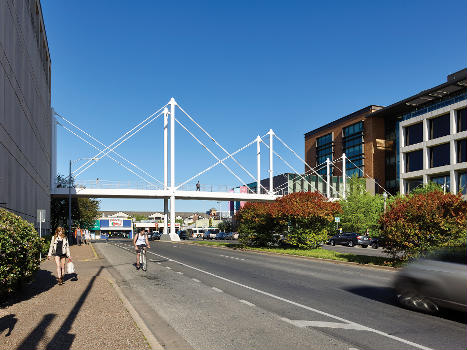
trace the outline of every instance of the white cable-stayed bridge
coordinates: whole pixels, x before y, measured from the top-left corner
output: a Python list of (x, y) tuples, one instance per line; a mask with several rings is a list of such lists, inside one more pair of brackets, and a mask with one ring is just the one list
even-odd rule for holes
[[(317, 177), (326, 186), (320, 191), (332, 201), (345, 195), (346, 176), (343, 177), (343, 189), (337, 190), (331, 180), (330, 166), (338, 168), (337, 163), (342, 163), (342, 174), (346, 174), (345, 168), (347, 162), (352, 163), (345, 155), (331, 162), (329, 159), (314, 168), (308, 164), (271, 129), (265, 135), (257, 137), (244, 146), (233, 152), (228, 151), (196, 121), (173, 99), (110, 144), (106, 145), (59, 113), (54, 112), (57, 124), (95, 149), (97, 153), (91, 158), (81, 158), (87, 161), (72, 172), (70, 163), (69, 185), (53, 183), (51, 193), (53, 197), (128, 198), (164, 199), (164, 221), (168, 222), (170, 212), (170, 232), (165, 224), (163, 239), (180, 240), (175, 231), (175, 199), (192, 200), (244, 201), (273, 201), (283, 193), (281, 186), (273, 188), (274, 166), (274, 157), (278, 158), (311, 189), (321, 190), (312, 185), (309, 175)], [(161, 181), (116, 151), (118, 147), (159, 118), (163, 116), (164, 152), (164, 179)], [(192, 136), (216, 161), (207, 168), (178, 184), (175, 183), (175, 127), (176, 123)], [(138, 182), (98, 180), (77, 180), (82, 174), (103, 158), (109, 158), (138, 178)], [(220, 164), (239, 181), (237, 186), (204, 185), (194, 189), (191, 182)], [(175, 116), (177, 109), (201, 130), (225, 155), (221, 159), (199, 138), (192, 132)], [(239, 162), (235, 155), (256, 144), (257, 167), (255, 175)], [(305, 165), (306, 172), (302, 174), (274, 149), (274, 139), (281, 144)], [(269, 186), (261, 185), (261, 144), (267, 148), (269, 159)], [(233, 161), (243, 171), (240, 176), (226, 162)], [(317, 172), (324, 167), (328, 170), (324, 176)], [(243, 191), (234, 191), (233, 187), (241, 187)], [(256, 188), (247, 185), (256, 182)], [(245, 181), (244, 175), (248, 176), (249, 181)]]

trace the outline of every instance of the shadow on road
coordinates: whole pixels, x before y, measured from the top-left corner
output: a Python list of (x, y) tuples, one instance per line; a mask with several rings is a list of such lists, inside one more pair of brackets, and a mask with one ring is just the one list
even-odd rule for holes
[[(354, 294), (370, 299), (387, 304), (396, 306), (401, 307), (396, 300), (396, 294), (395, 289), (388, 287), (362, 286), (360, 287), (356, 287), (344, 289), (347, 291)], [(440, 312), (434, 315), (433, 316), (442, 318), (461, 323), (467, 324), (467, 313), (445, 309), (441, 309)]]

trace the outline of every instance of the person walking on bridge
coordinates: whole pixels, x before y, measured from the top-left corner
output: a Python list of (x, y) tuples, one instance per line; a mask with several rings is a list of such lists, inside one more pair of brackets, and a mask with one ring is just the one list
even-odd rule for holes
[(199, 180), (196, 184), (196, 191), (200, 191), (200, 183)]

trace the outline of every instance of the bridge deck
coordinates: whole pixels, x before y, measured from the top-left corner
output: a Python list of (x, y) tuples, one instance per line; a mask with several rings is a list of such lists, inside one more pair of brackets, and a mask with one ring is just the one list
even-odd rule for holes
[[(170, 198), (172, 194), (172, 190), (158, 190), (130, 189), (80, 188), (71, 188), (71, 197), (77, 197), (100, 198), (122, 198), (161, 199)], [(183, 191), (175, 191), (175, 199), (194, 200), (208, 200), (231, 201), (249, 201), (253, 202), (262, 201), (272, 201), (279, 197), (278, 195), (243, 193), (223, 192)], [(52, 197), (68, 197), (68, 188), (54, 188), (51, 194)]]

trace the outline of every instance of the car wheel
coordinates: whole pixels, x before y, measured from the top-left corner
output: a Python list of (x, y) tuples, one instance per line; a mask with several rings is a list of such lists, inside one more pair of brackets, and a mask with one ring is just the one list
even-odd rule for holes
[(354, 245), (354, 243), (351, 239), (348, 243), (349, 248), (350, 247), (353, 247)]
[(419, 295), (415, 288), (407, 287), (398, 292), (397, 297), (397, 302), (404, 307), (418, 311), (425, 312), (423, 313), (433, 314), (438, 312), (439, 308), (437, 304), (431, 300), (423, 296)]
[(362, 248), (367, 248), (369, 246), (367, 245), (362, 245)]
[(372, 246), (373, 249), (378, 249), (378, 244), (377, 243), (373, 243)]
[(330, 241), (331, 246), (335, 246), (335, 241), (333, 240)]

